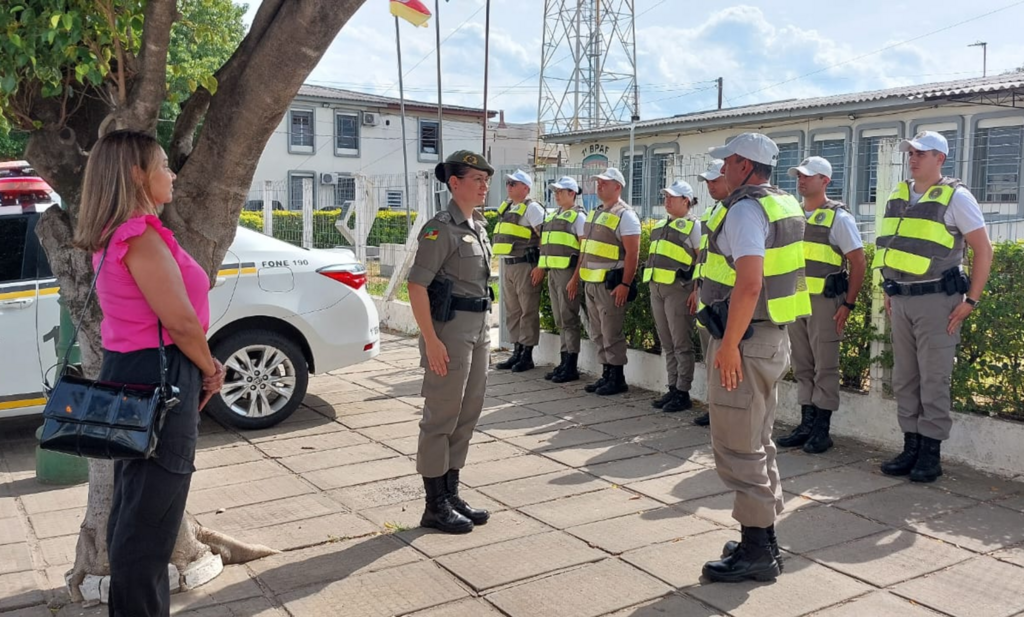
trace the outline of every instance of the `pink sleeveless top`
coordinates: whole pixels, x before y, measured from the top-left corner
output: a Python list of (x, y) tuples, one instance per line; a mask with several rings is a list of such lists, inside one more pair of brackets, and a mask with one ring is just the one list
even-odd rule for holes
[[(158, 347), (157, 323), (159, 319), (143, 295), (123, 260), (129, 248), (128, 239), (142, 235), (148, 226), (156, 230), (164, 240), (180, 269), (188, 297), (205, 331), (209, 328), (209, 278), (201, 267), (177, 242), (172, 232), (164, 227), (158, 217), (150, 214), (129, 219), (114, 232), (97, 282), (96, 293), (103, 315), (101, 330), (103, 349), (122, 353)], [(102, 249), (93, 255), (94, 270), (98, 267), (103, 254)], [(164, 328), (164, 343), (169, 346), (174, 342)]]

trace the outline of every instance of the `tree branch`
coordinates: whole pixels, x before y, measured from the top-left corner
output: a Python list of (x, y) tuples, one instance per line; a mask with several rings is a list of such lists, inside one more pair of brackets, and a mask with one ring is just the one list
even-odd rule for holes
[(195, 133), (200, 123), (206, 114), (211, 100), (211, 94), (204, 88), (200, 86), (189, 98), (183, 106), (181, 112), (176, 120), (171, 140), (168, 156), (171, 168), (176, 172), (180, 171), (193, 149)]
[[(176, 0), (150, 0), (145, 4), (143, 32), (140, 51), (137, 60), (137, 71), (133, 77), (127, 105), (122, 117), (108, 125), (108, 129), (127, 128), (155, 133), (161, 105), (166, 95), (167, 59), (171, 28), (177, 16)], [(118, 70), (125, 70), (123, 66)]]

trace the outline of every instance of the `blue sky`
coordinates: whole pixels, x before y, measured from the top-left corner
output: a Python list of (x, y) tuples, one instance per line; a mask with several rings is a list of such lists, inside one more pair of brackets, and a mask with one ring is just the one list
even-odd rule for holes
[[(743, 4), (687, 2), (683, 0), (636, 0), (636, 31), (641, 117), (647, 119), (714, 108), (717, 96), (712, 80), (723, 76), (726, 106), (981, 76), (982, 49), (966, 46), (979, 40), (987, 41), (989, 75), (1024, 65), (1024, 42), (1018, 34), (1024, 19), (1024, 0), (931, 0), (860, 0), (857, 4), (833, 2), (802, 3), (771, 0)], [(536, 121), (544, 0), (492, 0), (490, 56), (489, 108), (505, 110), (509, 122)], [(394, 25), (385, 0), (368, 0), (342, 31), (307, 81), (317, 84), (398, 96)], [(484, 0), (453, 0), (440, 2), (442, 48), (444, 102), (472, 106), (483, 105)], [(435, 43), (433, 27), (419, 28), (400, 22), (407, 98), (436, 102)], [(259, 2), (252, 2), (246, 19), (254, 15)], [(434, 0), (424, 0), (432, 12)]]

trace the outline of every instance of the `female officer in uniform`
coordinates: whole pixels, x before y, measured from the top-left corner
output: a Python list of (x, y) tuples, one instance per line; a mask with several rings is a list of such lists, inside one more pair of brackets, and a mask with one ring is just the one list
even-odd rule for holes
[(452, 196), (447, 208), (426, 223), (420, 235), (418, 247), (408, 280), (410, 301), (420, 332), (421, 366), (426, 369), (421, 394), (425, 398), (417, 454), (417, 471), (423, 476), (426, 493), (426, 507), (420, 525), (451, 533), (465, 533), (488, 520), (489, 512), (472, 508), (458, 496), (459, 472), (466, 462), (469, 443), (481, 412), (484, 398), (490, 346), (488, 315), (491, 303), (488, 284), (492, 251), (487, 237), (485, 219), (477, 209), (484, 203), (494, 170), (482, 156), (464, 150), (455, 152), (435, 168), (436, 177), (447, 184)]

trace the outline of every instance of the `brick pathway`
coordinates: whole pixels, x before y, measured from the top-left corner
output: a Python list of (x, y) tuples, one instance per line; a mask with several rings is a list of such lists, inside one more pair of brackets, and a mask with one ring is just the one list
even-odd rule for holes
[[(484, 411), (463, 477), (469, 502), (493, 511), (492, 522), (460, 537), (417, 530), (423, 488), (414, 468), (420, 371), (415, 340), (388, 335), (380, 358), (332, 375), (312, 378), (306, 404), (290, 420), (271, 430), (237, 434), (205, 421), (188, 510), (210, 527), (284, 550), (283, 554), (231, 568), (207, 586), (174, 596), (174, 614), (193, 617), (270, 616), (564, 617), (859, 616), (1024, 616), (1024, 485), (953, 467), (935, 486), (918, 486), (876, 473), (882, 454), (844, 440), (824, 457), (785, 452), (779, 460), (789, 507), (778, 526), (787, 572), (774, 584), (700, 584), (700, 566), (738, 534), (729, 514), (731, 499), (714, 472), (707, 430), (690, 425), (692, 414), (666, 415), (650, 409), (651, 392), (637, 391), (609, 399), (583, 393), (582, 382), (560, 386), (542, 380), (542, 368), (522, 374), (492, 372)], [(34, 481), (33, 421), (0, 423), (0, 617), (105, 616), (105, 607), (84, 610), (66, 603), (61, 577), (70, 565), (87, 496), (87, 486), (50, 489)]]

